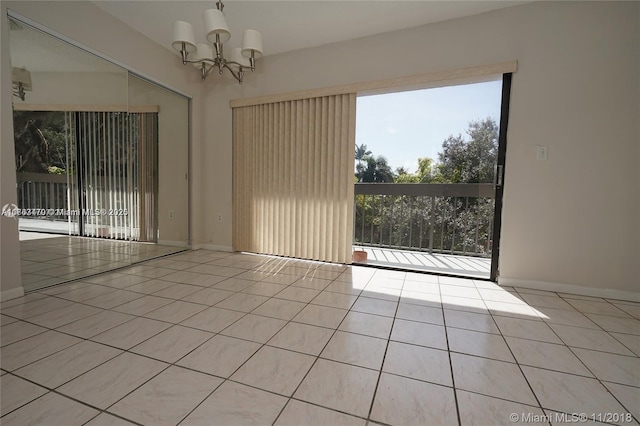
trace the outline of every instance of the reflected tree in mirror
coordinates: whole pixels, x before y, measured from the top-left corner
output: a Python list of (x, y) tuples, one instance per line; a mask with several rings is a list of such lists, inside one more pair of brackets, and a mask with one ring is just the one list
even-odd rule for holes
[(68, 127), (64, 112), (14, 111), (14, 129), (15, 135), (16, 169), (18, 173), (22, 172), (43, 173), (64, 174), (68, 168), (66, 150)]

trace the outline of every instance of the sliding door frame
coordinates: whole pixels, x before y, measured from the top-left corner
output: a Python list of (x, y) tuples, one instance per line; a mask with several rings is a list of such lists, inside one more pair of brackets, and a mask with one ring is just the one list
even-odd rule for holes
[(499, 275), (499, 264), (500, 244), (504, 187), (504, 182), (506, 163), (506, 157), (507, 135), (509, 116), (510, 97), (512, 78), (512, 73), (504, 73), (502, 82), (501, 114), (498, 141), (498, 151), (496, 167), (496, 173), (494, 217), (492, 241), (492, 251), (490, 273), (490, 280), (496, 282)]

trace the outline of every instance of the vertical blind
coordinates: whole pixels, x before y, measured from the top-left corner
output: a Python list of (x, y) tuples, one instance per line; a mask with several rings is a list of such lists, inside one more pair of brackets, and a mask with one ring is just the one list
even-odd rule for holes
[(130, 217), (123, 214), (119, 215), (109, 214), (111, 210), (130, 209), (129, 186), (129, 147), (127, 131), (127, 114), (123, 112), (90, 112), (75, 112), (75, 144), (71, 145), (69, 151), (74, 157), (71, 187), (74, 194), (71, 198), (73, 209), (79, 211), (79, 215), (72, 217), (77, 223), (79, 235), (91, 237), (103, 237), (117, 239), (128, 239), (130, 235)]
[(351, 263), (353, 221), (355, 124), (356, 95), (352, 93), (239, 107), (233, 108), (233, 250), (343, 263)]
[(74, 118), (71, 132), (75, 138), (70, 137), (67, 148), (71, 166), (69, 188), (70, 209), (80, 211), (80, 215), (72, 216), (73, 233), (84, 236), (139, 241), (155, 241), (157, 234), (157, 138), (157, 113), (92, 112), (68, 112), (69, 122)]

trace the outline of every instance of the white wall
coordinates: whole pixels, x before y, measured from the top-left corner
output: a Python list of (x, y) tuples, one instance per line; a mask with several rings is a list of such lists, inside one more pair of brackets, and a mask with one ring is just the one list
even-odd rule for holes
[(15, 104), (30, 104), (95, 105), (127, 105), (128, 89), (128, 76), (125, 70), (118, 72), (31, 72), (33, 90), (26, 93), (24, 102), (18, 98), (14, 98)]
[[(529, 28), (539, 30), (523, 44), (521, 66), (514, 79), (507, 159), (507, 176), (501, 268), (505, 283), (524, 284), (529, 280), (541, 288), (553, 287), (551, 283), (628, 291), (640, 296), (640, 176), (639, 172), (640, 134), (638, 123), (640, 116), (640, 3), (595, 2), (586, 4), (544, 4), (528, 12)], [(536, 144), (549, 145), (549, 161), (535, 161)]]
[[(0, 176), (0, 208), (6, 204), (17, 204), (15, 164), (15, 154), (13, 140), (13, 126), (12, 109), (9, 101), (12, 97), (11, 69), (9, 54), (9, 25), (3, 5), (0, 3), (2, 15), (0, 19), (0, 86), (2, 103), (0, 101), (0, 168), (2, 172)], [(20, 251), (18, 240), (18, 221), (12, 218), (0, 216), (0, 301), (20, 296), (24, 293), (21, 284)]]
[[(538, 2), (483, 14), (357, 40), (267, 57), (259, 63), (259, 72), (248, 75), (242, 88), (217, 81), (210, 82), (205, 97), (209, 138), (200, 149), (200, 161), (210, 162), (197, 181), (217, 183), (204, 187), (195, 182), (195, 192), (203, 195), (203, 204), (195, 207), (203, 212), (220, 209), (225, 220), (231, 216), (231, 115), (228, 99), (248, 97), (466, 67), (518, 59), (519, 67), (513, 78), (507, 154), (500, 268), (502, 283), (618, 297), (638, 297), (640, 292), (640, 177), (639, 170), (640, 6), (637, 2)], [(199, 218), (203, 232), (195, 235), (202, 242), (223, 246), (231, 245), (231, 228), (208, 218)], [(549, 145), (549, 160), (536, 161), (535, 145)]]

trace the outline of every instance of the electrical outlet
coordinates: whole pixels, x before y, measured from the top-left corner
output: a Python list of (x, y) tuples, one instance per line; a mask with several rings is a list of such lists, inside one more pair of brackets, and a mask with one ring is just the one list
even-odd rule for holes
[(174, 220), (175, 218), (175, 212), (172, 210), (170, 210), (169, 213), (169, 218), (170, 220)]
[(217, 220), (218, 222), (222, 222), (222, 215), (223, 214), (219, 213), (217, 215)]

